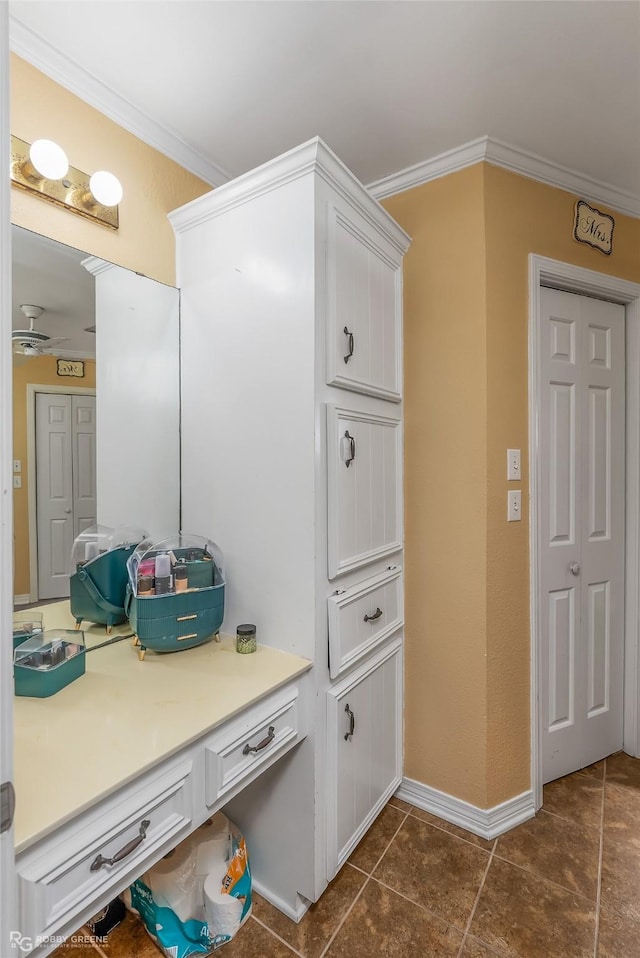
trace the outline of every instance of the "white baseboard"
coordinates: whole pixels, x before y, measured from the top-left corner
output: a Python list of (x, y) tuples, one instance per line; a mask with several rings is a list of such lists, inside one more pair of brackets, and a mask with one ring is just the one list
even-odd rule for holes
[(463, 828), (484, 839), (491, 840), (534, 816), (536, 812), (533, 791), (529, 790), (489, 809), (482, 809), (453, 796), (414, 780), (403, 777), (401, 785), (395, 793), (397, 797), (442, 819)]
[(286, 902), (278, 896), (273, 894), (271, 891), (252, 875), (252, 886), (259, 895), (265, 899), (294, 922), (298, 923), (307, 911), (312, 903), (298, 894), (297, 899), (296, 906), (292, 907)]
[(24, 605), (30, 603), (31, 599), (30, 594), (22, 594), (20, 595), (14, 595), (14, 605)]

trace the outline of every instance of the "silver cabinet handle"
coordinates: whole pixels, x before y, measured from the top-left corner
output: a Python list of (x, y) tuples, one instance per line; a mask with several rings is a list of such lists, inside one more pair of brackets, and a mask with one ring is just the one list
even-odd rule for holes
[(578, 576), (580, 572), (580, 564), (577, 562), (573, 562), (569, 564), (569, 570), (572, 575)]
[(344, 357), (344, 363), (347, 364), (349, 360), (353, 355), (354, 351), (354, 337), (353, 333), (349, 331), (347, 325), (344, 328), (344, 333), (347, 337), (348, 341), (348, 353)]
[(355, 729), (355, 716), (353, 711), (349, 707), (348, 702), (345, 706), (345, 711), (349, 718), (349, 731), (344, 734), (345, 741), (347, 741), (353, 736)]
[(143, 820), (140, 826), (138, 835), (124, 846), (111, 858), (106, 858), (99, 854), (95, 858), (90, 867), (90, 871), (94, 872), (98, 870), (104, 865), (112, 865), (117, 863), (125, 858), (133, 852), (145, 839), (147, 830), (150, 825), (150, 820)]
[(243, 749), (243, 755), (247, 755), (251, 753), (256, 753), (267, 747), (272, 742), (275, 737), (275, 726), (270, 726), (266, 737), (255, 746), (250, 746), (247, 742)]
[(364, 622), (369, 622), (374, 621), (381, 617), (383, 613), (381, 609), (377, 606), (375, 613), (371, 614), (372, 615), (365, 614), (364, 618)]
[(348, 430), (346, 430), (344, 438), (349, 441), (349, 449), (350, 449), (348, 457), (345, 460), (345, 464), (348, 469), (352, 461), (354, 461), (356, 453), (356, 446), (354, 437), (351, 436)]

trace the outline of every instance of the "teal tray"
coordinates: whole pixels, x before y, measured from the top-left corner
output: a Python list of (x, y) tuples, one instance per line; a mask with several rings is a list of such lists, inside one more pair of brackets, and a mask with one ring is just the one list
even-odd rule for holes
[(41, 633), (43, 640), (42, 644), (36, 648), (32, 639), (27, 640), (14, 653), (14, 686), (16, 695), (41, 698), (48, 697), (58, 692), (85, 673), (85, 664), (86, 650), (83, 644), (83, 633), (67, 632), (68, 640), (61, 639), (59, 630), (55, 637), (63, 652), (71, 646), (83, 646), (80, 650), (70, 658), (65, 658), (57, 664), (51, 664), (50, 642), (46, 642), (46, 633)]

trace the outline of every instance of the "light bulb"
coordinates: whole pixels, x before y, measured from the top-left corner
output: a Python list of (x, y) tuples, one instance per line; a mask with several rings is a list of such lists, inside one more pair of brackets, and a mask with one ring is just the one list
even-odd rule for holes
[(99, 171), (91, 175), (89, 185), (90, 191), (95, 200), (104, 206), (110, 207), (115, 206), (121, 201), (123, 194), (122, 186), (117, 178), (111, 173), (107, 171)]
[(62, 179), (67, 174), (69, 166), (67, 157), (62, 148), (52, 141), (44, 139), (39, 139), (32, 144), (29, 151), (29, 160), (34, 169), (41, 177), (52, 180)]

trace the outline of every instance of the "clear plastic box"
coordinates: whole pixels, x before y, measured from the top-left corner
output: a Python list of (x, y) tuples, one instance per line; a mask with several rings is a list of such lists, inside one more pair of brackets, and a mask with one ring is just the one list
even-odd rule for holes
[(20, 696), (43, 697), (51, 696), (85, 673), (85, 651), (84, 632), (55, 629), (34, 634), (14, 650), (14, 677), (15, 693)]
[(71, 554), (70, 587), (70, 608), (79, 628), (83, 620), (105, 625), (109, 633), (113, 625), (118, 625), (126, 620), (124, 606), (127, 584), (127, 562), (139, 542), (148, 534), (143, 530), (127, 526), (114, 528), (96, 525), (83, 530), (74, 542)]

